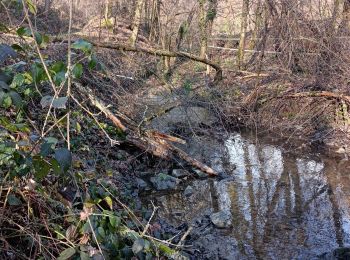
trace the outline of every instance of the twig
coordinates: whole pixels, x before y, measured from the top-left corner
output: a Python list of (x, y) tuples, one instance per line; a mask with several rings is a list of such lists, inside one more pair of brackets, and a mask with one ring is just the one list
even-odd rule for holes
[(68, 37), (67, 64), (67, 91), (66, 93), (68, 105), (67, 122), (66, 130), (67, 140), (67, 149), (70, 150), (70, 109), (69, 100), (71, 93), (71, 45), (71, 37), (72, 17), (72, 11), (73, 7), (72, 0), (70, 0), (69, 3), (69, 20)]
[(193, 228), (191, 225), (181, 238), (178, 244), (178, 246), (182, 246), (184, 241), (185, 241), (186, 238), (190, 233), (193, 229)]
[(142, 233), (141, 232), (141, 237), (143, 237), (146, 233), (148, 230), (150, 226), (150, 223), (152, 219), (153, 218), (155, 213), (159, 207), (156, 206), (152, 203), (154, 202), (151, 202), (153, 207), (153, 211), (149, 220), (148, 221), (148, 222), (145, 227)]

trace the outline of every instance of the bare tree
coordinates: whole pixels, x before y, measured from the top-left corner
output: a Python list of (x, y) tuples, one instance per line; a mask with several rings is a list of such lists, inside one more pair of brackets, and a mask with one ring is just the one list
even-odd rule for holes
[(131, 35), (129, 39), (129, 43), (133, 46), (135, 46), (139, 30), (141, 20), (143, 5), (144, 7), (145, 0), (137, 0), (135, 9), (134, 18), (132, 26), (132, 31)]
[[(205, 0), (198, 0), (199, 2), (199, 20), (200, 42), (200, 55), (202, 58), (206, 57), (208, 45), (208, 37), (210, 37), (212, 32), (212, 25), (216, 15), (217, 9), (217, 4), (218, 6), (217, 0)], [(207, 12), (206, 9), (206, 3), (208, 3), (207, 6)]]
[(242, 5), (241, 24), (240, 33), (240, 37), (238, 50), (237, 57), (237, 64), (239, 69), (241, 69), (243, 65), (244, 59), (244, 51), (246, 39), (246, 32), (248, 23), (249, 7), (249, 0), (243, 0)]

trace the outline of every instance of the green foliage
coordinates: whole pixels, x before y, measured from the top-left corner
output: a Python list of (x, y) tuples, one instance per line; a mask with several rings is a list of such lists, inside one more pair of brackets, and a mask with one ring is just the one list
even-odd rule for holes
[(192, 84), (191, 80), (188, 79), (187, 78), (183, 84), (183, 87), (186, 92), (188, 93), (192, 90), (193, 86), (192, 88)]
[(37, 8), (35, 4), (30, 0), (27, 0), (25, 1), (29, 11), (31, 12), (29, 13), (35, 14), (33, 15), (37, 14)]
[(81, 78), (81, 77), (83, 73), (83, 68), (82, 64), (78, 63), (79, 64), (75, 64), (72, 70), (73, 77), (77, 79)]
[(82, 39), (80, 39), (78, 40), (72, 44), (72, 48), (75, 49), (80, 50), (87, 54), (91, 53), (92, 49), (92, 44)]
[(215, 9), (212, 9), (208, 10), (206, 17), (206, 20), (209, 21), (213, 21), (215, 19), (216, 15), (216, 11)]
[[(77, 152), (83, 145), (87, 150), (92, 149), (87, 143), (80, 143), (81, 137), (71, 136), (71, 151), (65, 147), (67, 133), (64, 120), (58, 122), (56, 117), (62, 117), (67, 111), (68, 98), (61, 91), (58, 95), (48, 88), (49, 78), (36, 53), (35, 47), (24, 42), (9, 46), (13, 52), (20, 53), (21, 60), (0, 69), (0, 181), (9, 185), (16, 184), (7, 197), (7, 206), (21, 209), (28, 217), (25, 224), (32, 223), (36, 236), (45, 231), (39, 246), (45, 248), (45, 236), (53, 234), (53, 238), (48, 242), (57, 241), (63, 242), (55, 244), (53, 256), (59, 259), (90, 259), (91, 247), (97, 252), (96, 257), (100, 254), (97, 249), (101, 247), (105, 255), (112, 259), (129, 259), (136, 257), (143, 259), (150, 259), (161, 251), (166, 255), (172, 253), (172, 249), (141, 236), (141, 226), (131, 218), (126, 210), (122, 209), (115, 198), (118, 194), (117, 190), (96, 180), (96, 176), (91, 177), (75, 168), (72, 152)], [(84, 40), (78, 40), (72, 44), (72, 48), (78, 51), (78, 55), (73, 56), (71, 76), (77, 80), (83, 76), (84, 70), (103, 69), (103, 64), (99, 62), (92, 49), (92, 44)], [(44, 61), (55, 84), (56, 90), (65, 87), (68, 74), (66, 61)], [(79, 124), (87, 121), (85, 128), (96, 127), (94, 120), (83, 116), (81, 111), (71, 111), (71, 132), (81, 136), (86, 129)], [(55, 198), (55, 191), (64, 187), (69, 182), (77, 185), (76, 199), (68, 208)], [(21, 27), (16, 30), (19, 37), (32, 37), (40, 48), (45, 48), (50, 41), (46, 35), (36, 32), (32, 32), (27, 28)], [(21, 230), (17, 233), (10, 230), (18, 239), (20, 246), (24, 248), (34, 248), (35, 241)], [(16, 185), (20, 183), (30, 183), (35, 181), (36, 185), (28, 188), (30, 195), (27, 199)], [(125, 137), (123, 133), (106, 124), (104, 128), (110, 134)], [(30, 12), (36, 15), (37, 9), (31, 0), (27, 0), (26, 3)], [(49, 106), (53, 112), (54, 116), (47, 113)], [(37, 257), (45, 258), (43, 249), (41, 256), (39, 252)], [(7, 27), (0, 25), (0, 30), (6, 31)], [(46, 128), (40, 129), (47, 118)], [(77, 242), (86, 238), (85, 244)], [(47, 133), (43, 134), (49, 127), (53, 127)], [(41, 224), (47, 216), (45, 225)], [(2, 203), (2, 210), (6, 206)], [(30, 231), (26, 226), (26, 233)], [(44, 201), (45, 205), (40, 204)]]

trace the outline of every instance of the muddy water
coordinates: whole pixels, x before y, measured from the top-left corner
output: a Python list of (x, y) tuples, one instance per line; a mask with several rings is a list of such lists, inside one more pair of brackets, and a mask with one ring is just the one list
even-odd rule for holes
[[(208, 227), (195, 243), (202, 244), (205, 258), (222, 259), (315, 259), (339, 247), (350, 246), (350, 172), (347, 162), (323, 157), (317, 154), (301, 154), (286, 152), (281, 148), (275, 145), (263, 144), (258, 145), (239, 134), (232, 134), (223, 143), (202, 141), (193, 145), (192, 153), (210, 161), (213, 167), (219, 171), (224, 171), (232, 177), (220, 181), (210, 180), (195, 180), (190, 184), (194, 192), (189, 197), (180, 192), (168, 194), (157, 198), (157, 203), (163, 207), (158, 214), (167, 219), (175, 226), (185, 222), (192, 224), (201, 217), (210, 216), (213, 212), (224, 211), (231, 215), (232, 227), (224, 229), (218, 229), (209, 223)], [(205, 145), (211, 149), (203, 149)]]

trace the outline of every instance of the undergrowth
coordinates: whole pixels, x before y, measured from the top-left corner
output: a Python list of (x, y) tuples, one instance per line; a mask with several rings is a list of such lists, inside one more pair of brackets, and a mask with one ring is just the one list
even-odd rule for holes
[[(83, 40), (77, 40), (69, 46), (73, 57), (71, 63), (66, 60), (50, 60), (47, 55), (43, 54), (50, 43), (49, 37), (34, 30), (30, 26), (17, 28), (15, 32), (2, 23), (0, 27), (3, 32), (15, 34), (18, 41), (12, 45), (2, 44), (0, 50), (2, 67), (0, 71), (0, 234), (0, 259), (129, 259), (136, 257), (143, 259), (150, 259), (157, 257), (173, 258), (179, 255), (177, 247), (169, 242), (153, 237), (151, 226), (141, 213), (134, 212), (131, 206), (133, 202), (123, 194), (123, 187), (117, 184), (113, 175), (113, 169), (95, 168), (91, 173), (83, 164), (89, 164), (89, 157), (83, 157), (95, 148), (86, 141), (93, 136), (97, 142), (101, 142), (101, 136), (108, 140), (118, 140), (121, 136), (117, 129), (97, 120), (97, 116), (86, 105), (79, 102), (77, 97), (70, 93), (66, 94), (71, 80), (79, 80), (87, 70), (98, 70), (103, 74), (103, 64), (99, 62), (90, 43)], [(27, 1), (29, 12), (36, 13), (35, 7)]]

